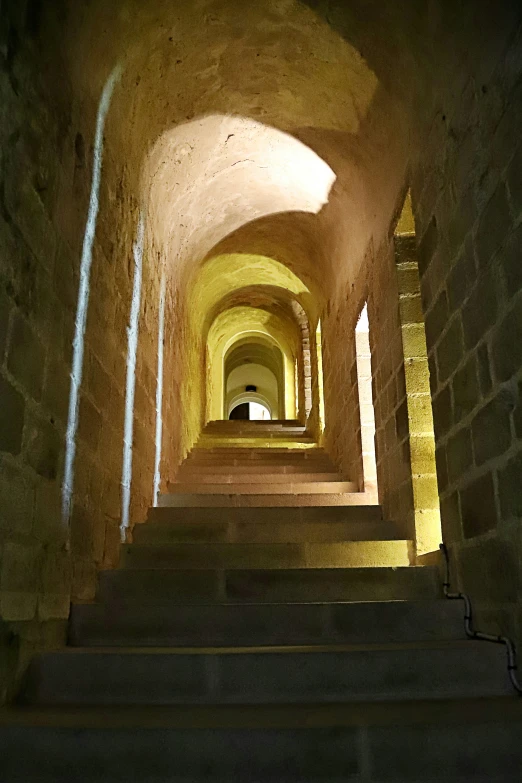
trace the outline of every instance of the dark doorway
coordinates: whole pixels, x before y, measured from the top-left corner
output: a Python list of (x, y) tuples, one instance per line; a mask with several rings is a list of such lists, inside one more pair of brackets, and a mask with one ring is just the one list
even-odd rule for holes
[(229, 418), (231, 420), (250, 420), (250, 406), (248, 402), (237, 405), (231, 412)]

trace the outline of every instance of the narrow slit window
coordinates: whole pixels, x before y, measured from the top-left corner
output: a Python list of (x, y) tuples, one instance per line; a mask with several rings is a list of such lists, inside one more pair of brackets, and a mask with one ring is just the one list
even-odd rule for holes
[(375, 418), (372, 389), (371, 352), (369, 334), (369, 324), (367, 303), (365, 303), (360, 314), (355, 330), (358, 392), (359, 400), (360, 422), (364, 488), (365, 492), (377, 492), (377, 477), (375, 447)]

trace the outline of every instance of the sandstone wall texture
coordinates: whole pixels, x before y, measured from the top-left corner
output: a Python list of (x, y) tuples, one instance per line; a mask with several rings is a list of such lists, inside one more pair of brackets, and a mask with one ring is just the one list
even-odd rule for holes
[[(125, 187), (125, 171), (116, 171), (109, 151), (105, 152), (108, 177), (102, 179), (100, 216), (94, 245), (76, 448), (74, 494), (69, 526), (61, 517), (61, 484), (63, 475), (72, 354), (81, 254), (92, 175), (96, 104), (73, 95), (61, 60), (58, 30), (42, 31), (30, 3), (2, 4), (0, 36), (0, 571), (0, 649), (6, 665), (0, 667), (0, 698), (5, 698), (34, 647), (63, 643), (71, 598), (93, 598), (98, 567), (115, 565), (118, 556), (127, 339), (133, 271), (132, 244), (139, 211)], [(144, 260), (137, 362), (131, 521), (141, 521), (152, 500), (159, 275), (157, 266), (150, 264), (146, 252)], [(168, 345), (172, 345), (172, 331), (166, 330)], [(172, 402), (168, 398), (165, 410), (166, 418)], [(166, 321), (173, 311), (169, 300)], [(50, 36), (42, 47), (43, 34)]]
[(328, 360), (325, 381), (328, 417), (327, 421), (326, 444), (345, 473), (363, 487), (363, 472), (361, 438), (361, 406), (357, 381), (357, 364), (355, 327), (364, 304), (367, 300), (371, 357), (378, 491), (385, 519), (396, 521), (406, 536), (413, 538), (415, 527), (412, 476), (409, 442), (409, 431), (398, 284), (393, 242), (386, 241), (376, 253), (369, 247), (361, 272), (337, 307), (335, 314), (325, 319), (325, 343)]
[(426, 328), (437, 452), (437, 467), (444, 538), (450, 546), (456, 576), (462, 588), (468, 591), (480, 608), (476, 621), (489, 630), (501, 629), (521, 639), (521, 556), (520, 519), (522, 508), (520, 403), (522, 305), (521, 292), (522, 146), (519, 132), (522, 118), (522, 36), (514, 5), (499, 32), (497, 18), (493, 36), (482, 30), (483, 39), (474, 43), (481, 55), (474, 61), (472, 72), (457, 63), (446, 91), (442, 91), (426, 126), (426, 141), (411, 185), (419, 241), (419, 263)]
[[(367, 4), (364, 0), (254, 3), (198, 1), (180, 6), (173, 18), (171, 0), (67, 1), (6, 0), (0, 10), (0, 634), (0, 697), (6, 697), (33, 648), (63, 642), (70, 599), (94, 596), (97, 568), (116, 565), (118, 555), (129, 323), (134, 275), (133, 247), (142, 213), (145, 233), (136, 372), (130, 524), (140, 523), (152, 501), (155, 446), (158, 317), (162, 274), (166, 281), (162, 478), (167, 479), (200, 432), (205, 404), (205, 345), (193, 328), (188, 293), (212, 252), (259, 254), (282, 263), (304, 282), (322, 326), (326, 411), (325, 443), (344, 472), (363, 486), (355, 327), (363, 302), (368, 301), (379, 495), (385, 515), (413, 537), (420, 512), (433, 511), (433, 465), (420, 467), (412, 409), (429, 418), (421, 315), (425, 323), (443, 533), (451, 551), (454, 579), (477, 601), (479, 622), (522, 638), (522, 540), (520, 535), (522, 444), (522, 144), (522, 11), (517, 3), (502, 1)], [(60, 506), (80, 264), (91, 186), (98, 105), (107, 76), (119, 61), (123, 72), (107, 118), (99, 212), (93, 251), (71, 519), (64, 526)], [(395, 224), (409, 188), (415, 217), (416, 247), (394, 237)], [(315, 322), (310, 321), (310, 369), (316, 378)], [(287, 133), (314, 152), (311, 156), (286, 145)], [(292, 149), (298, 163), (286, 169), (289, 154), (274, 159), (274, 149)], [(324, 193), (314, 188), (327, 167), (333, 176)], [(415, 370), (424, 367), (423, 379), (413, 392)], [(304, 160), (316, 173), (306, 178)]]
[[(456, 12), (438, 56), (438, 67), (418, 115), (419, 154), (412, 157), (406, 185), (410, 184), (417, 236), (416, 260), (419, 266), (435, 430), (437, 473), (444, 541), (450, 546), (453, 581), (470, 594), (477, 609), (477, 621), (486, 631), (507, 633), (522, 640), (520, 518), (522, 510), (520, 399), (521, 389), (521, 286), (522, 150), (519, 134), (522, 112), (522, 47), (520, 9), (508, 2), (492, 7), (485, 3)], [(346, 366), (335, 373), (348, 384), (348, 367), (354, 362), (350, 336), (361, 299), (368, 293), (376, 420), (379, 493), (386, 517), (402, 519), (405, 532), (414, 528), (415, 506), (412, 487), (411, 440), (407, 432), (406, 381), (400, 336), (399, 291), (393, 279), (390, 248), (383, 246), (367, 262), (349, 300), (350, 315), (345, 315), (347, 342), (330, 356), (330, 367)], [(329, 419), (334, 428), (326, 435), (339, 461), (341, 443), (349, 443), (356, 418), (353, 412)], [(426, 485), (426, 504), (433, 506), (434, 477)], [(331, 347), (337, 328), (330, 323), (326, 338)], [(345, 456), (347, 469), (353, 469), (354, 458)], [(339, 14), (338, 29), (346, 30)], [(426, 52), (419, 62), (430, 60)]]
[[(0, 616), (2, 620), (2, 654), (7, 665), (1, 667), (0, 686), (2, 698), (12, 683), (19, 656), (24, 660), (36, 644), (62, 641), (72, 582), (79, 577), (65, 548), (65, 538), (60, 519), (60, 485), (64, 456), (64, 439), (67, 415), (72, 327), (78, 278), (80, 227), (79, 212), (88, 195), (88, 163), (70, 88), (58, 58), (35, 66), (39, 59), (38, 19), (26, 13), (25, 4), (12, 4), (1, 13), (0, 110), (1, 189), (0, 224), (0, 396)], [(70, 233), (63, 232), (57, 215), (68, 202), (71, 215)]]

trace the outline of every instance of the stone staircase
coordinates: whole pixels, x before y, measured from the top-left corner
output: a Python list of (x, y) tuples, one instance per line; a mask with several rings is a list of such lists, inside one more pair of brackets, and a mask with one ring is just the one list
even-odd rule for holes
[(17, 705), (0, 715), (0, 782), (159, 781), (285, 781), (402, 781), (519, 781), (522, 773), (522, 706), (509, 685), (503, 647), (464, 639), (462, 604), (443, 600), (437, 568), (413, 565), (412, 543), (400, 539), (392, 524), (382, 520), (381, 511), (341, 475), (296, 422), (210, 422), (158, 506), (150, 510), (147, 522), (134, 528), (133, 542), (122, 547), (120, 568), (100, 573), (97, 602), (72, 606), (69, 647), (33, 658)]

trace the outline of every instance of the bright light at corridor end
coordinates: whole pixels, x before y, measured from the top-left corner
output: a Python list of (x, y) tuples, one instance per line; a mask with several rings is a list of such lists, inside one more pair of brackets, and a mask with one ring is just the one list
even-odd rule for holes
[(259, 403), (253, 402), (249, 402), (250, 412), (249, 420), (270, 420), (271, 418), (270, 412), (266, 406)]
[(150, 153), (144, 175), (151, 177), (151, 214), (156, 216), (153, 230), (172, 244), (171, 252), (187, 258), (195, 256), (203, 257), (224, 238), (247, 223), (272, 215), (287, 212), (303, 212), (318, 214), (327, 203), (336, 175), (332, 169), (315, 151), (295, 137), (276, 128), (245, 117), (218, 115), (209, 115), (186, 123), (164, 133)]

